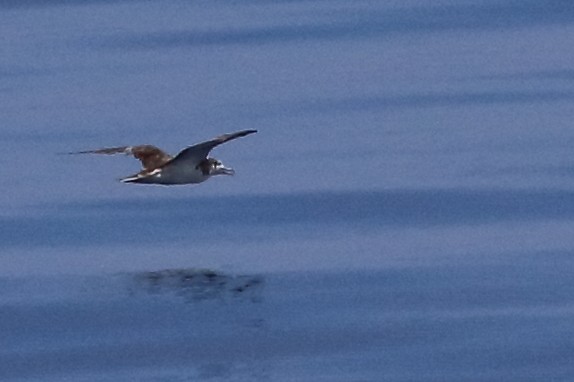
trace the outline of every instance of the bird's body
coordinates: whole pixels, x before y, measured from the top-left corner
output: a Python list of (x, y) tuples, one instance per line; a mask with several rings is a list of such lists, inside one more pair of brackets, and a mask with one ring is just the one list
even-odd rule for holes
[(205, 174), (198, 168), (192, 165), (190, 166), (176, 166), (167, 164), (159, 168), (149, 171), (141, 172), (132, 176), (121, 179), (122, 182), (129, 183), (154, 184), (170, 185), (185, 184), (196, 184), (206, 181), (212, 175)]
[(122, 182), (131, 183), (172, 185), (185, 184), (194, 184), (203, 182), (215, 175), (234, 175), (234, 169), (224, 167), (222, 163), (216, 159), (207, 157), (210, 151), (215, 147), (225, 142), (257, 132), (256, 130), (245, 130), (222, 135), (211, 140), (188, 147), (173, 157), (153, 145), (126, 146), (76, 152), (70, 154), (114, 154), (123, 153), (127, 155), (132, 155), (142, 163), (143, 169), (138, 173), (121, 179)]

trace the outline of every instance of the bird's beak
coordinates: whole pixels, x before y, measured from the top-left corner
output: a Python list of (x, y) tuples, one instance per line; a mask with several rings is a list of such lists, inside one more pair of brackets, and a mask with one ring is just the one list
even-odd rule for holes
[(231, 168), (226, 167), (222, 167), (218, 169), (221, 174), (229, 175), (233, 176), (235, 174), (235, 170)]

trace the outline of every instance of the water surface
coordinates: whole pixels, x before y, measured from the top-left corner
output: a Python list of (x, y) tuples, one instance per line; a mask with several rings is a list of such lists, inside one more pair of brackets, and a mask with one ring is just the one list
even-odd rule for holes
[[(574, 53), (568, 48), (573, 32), (574, 6), (565, 1), (333, 1), (124, 1), (0, 1), (0, 171), (4, 180), (0, 197), (0, 379), (8, 381), (187, 381), (191, 380), (284, 381), (514, 381), (571, 381), (573, 350), (567, 335), (572, 332), (574, 178), (573, 147)], [(188, 145), (239, 129), (259, 129), (258, 134), (220, 146), (212, 154), (237, 171), (235, 177), (218, 177), (198, 186), (156, 187), (120, 184), (116, 179), (139, 170), (135, 160), (125, 157), (68, 156), (61, 153), (102, 147), (150, 143), (174, 153)]]

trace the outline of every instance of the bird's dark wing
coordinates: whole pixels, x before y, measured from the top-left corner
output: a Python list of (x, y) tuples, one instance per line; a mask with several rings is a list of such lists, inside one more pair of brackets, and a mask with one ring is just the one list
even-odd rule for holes
[(255, 130), (243, 130), (237, 132), (225, 134), (217, 137), (211, 140), (200, 143), (189, 147), (183, 150), (173, 158), (172, 162), (181, 161), (194, 161), (198, 163), (204, 160), (212, 149), (219, 145), (234, 139), (258, 132)]
[(153, 145), (139, 145), (137, 146), (126, 146), (83, 151), (69, 153), (72, 154), (103, 154), (110, 155), (122, 153), (128, 155), (133, 155), (136, 159), (140, 160), (144, 169), (150, 171), (160, 167), (172, 159), (172, 157)]

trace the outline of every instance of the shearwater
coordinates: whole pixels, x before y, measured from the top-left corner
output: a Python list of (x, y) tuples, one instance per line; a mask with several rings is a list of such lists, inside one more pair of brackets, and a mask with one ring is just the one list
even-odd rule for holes
[(185, 148), (174, 157), (152, 145), (125, 146), (75, 152), (68, 154), (115, 154), (122, 153), (128, 155), (132, 155), (142, 163), (143, 168), (139, 173), (120, 179), (122, 182), (129, 183), (156, 184), (165, 185), (194, 184), (203, 182), (215, 175), (234, 175), (235, 171), (231, 168), (225, 167), (221, 161), (208, 157), (211, 150), (217, 146), (231, 140), (257, 132), (257, 130), (243, 130), (237, 132), (225, 134), (204, 142)]

